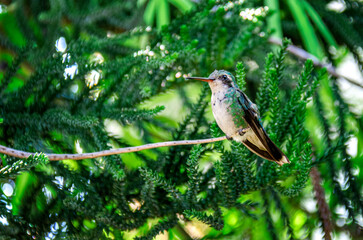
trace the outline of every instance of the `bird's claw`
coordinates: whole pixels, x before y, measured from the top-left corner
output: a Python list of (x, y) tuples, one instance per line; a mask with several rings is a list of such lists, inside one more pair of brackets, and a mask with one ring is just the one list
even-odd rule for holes
[(227, 140), (231, 141), (232, 140), (234, 139), (230, 136), (226, 135)]

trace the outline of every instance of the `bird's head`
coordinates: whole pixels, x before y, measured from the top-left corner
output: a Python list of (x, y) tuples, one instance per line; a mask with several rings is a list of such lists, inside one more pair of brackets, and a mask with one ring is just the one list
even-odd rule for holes
[(216, 70), (210, 74), (208, 78), (198, 77), (189, 77), (186, 79), (191, 79), (203, 81), (208, 82), (213, 92), (214, 89), (226, 88), (237, 87), (234, 76), (230, 73), (224, 70)]

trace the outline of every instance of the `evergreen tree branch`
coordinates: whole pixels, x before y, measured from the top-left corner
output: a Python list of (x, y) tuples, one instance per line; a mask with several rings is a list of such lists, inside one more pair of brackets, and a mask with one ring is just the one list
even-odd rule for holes
[[(132, 147), (120, 148), (101, 151), (88, 153), (76, 154), (49, 154), (45, 153), (48, 157), (50, 161), (56, 161), (69, 159), (76, 160), (94, 158), (113, 155), (117, 154), (135, 152), (143, 150), (157, 148), (162, 147), (182, 145), (191, 145), (198, 144), (215, 142), (220, 141), (227, 139), (226, 136), (221, 136), (223, 137), (204, 139), (192, 140), (172, 141), (155, 143)], [(37, 154), (35, 153), (27, 152), (18, 150), (0, 145), (0, 153), (15, 157), (22, 158), (29, 158), (27, 157)]]

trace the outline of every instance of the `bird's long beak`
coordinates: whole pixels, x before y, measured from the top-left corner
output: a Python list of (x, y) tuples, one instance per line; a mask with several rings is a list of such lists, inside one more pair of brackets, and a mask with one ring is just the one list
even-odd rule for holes
[(198, 80), (208, 82), (212, 82), (215, 80), (213, 78), (209, 78), (199, 77), (187, 77), (186, 79)]

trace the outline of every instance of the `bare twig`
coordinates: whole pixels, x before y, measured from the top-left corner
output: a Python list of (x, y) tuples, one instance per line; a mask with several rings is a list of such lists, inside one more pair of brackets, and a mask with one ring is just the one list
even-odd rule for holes
[[(77, 154), (49, 154), (45, 153), (48, 157), (50, 161), (56, 161), (69, 159), (76, 160), (94, 158), (112, 155), (124, 153), (136, 152), (138, 151), (162, 147), (182, 145), (189, 145), (207, 143), (215, 142), (220, 141), (227, 139), (225, 135), (223, 137), (204, 139), (192, 140), (174, 141), (155, 143), (138, 146), (106, 150), (97, 152)], [(35, 153), (26, 152), (10, 148), (0, 145), (0, 153), (15, 157), (22, 158), (27, 158)]]
[[(347, 81), (359, 87), (363, 88), (363, 85), (355, 80), (353, 80), (349, 78), (338, 73), (337, 73), (336, 69), (331, 65), (333, 64), (322, 63), (317, 57), (298, 47), (294, 45), (289, 45), (287, 49), (287, 51), (301, 59), (305, 60), (310, 59), (313, 61), (314, 66), (326, 68), (329, 73), (333, 76), (339, 78), (343, 78)], [(271, 43), (277, 45), (282, 45), (282, 40), (277, 38), (270, 37), (268, 40)]]

